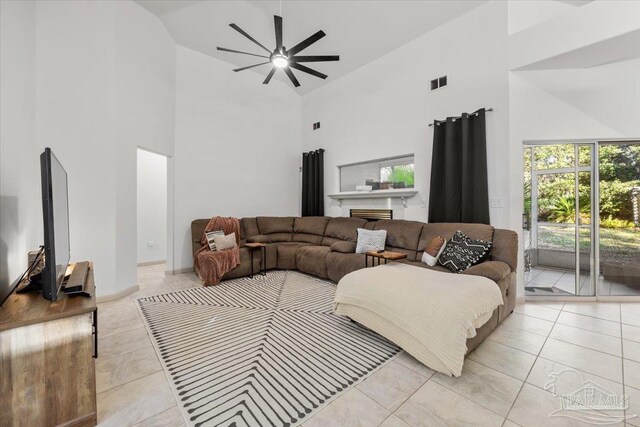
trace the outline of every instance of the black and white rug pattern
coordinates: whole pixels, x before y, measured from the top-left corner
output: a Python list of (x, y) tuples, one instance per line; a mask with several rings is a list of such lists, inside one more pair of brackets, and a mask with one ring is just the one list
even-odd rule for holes
[(333, 313), (334, 284), (314, 277), (291, 271), (273, 271), (264, 276), (226, 281), (217, 286), (193, 288), (181, 291), (138, 299), (138, 304), (184, 416), (190, 425), (198, 426), (293, 426), (304, 422), (315, 412), (388, 361), (401, 349), (375, 333)]

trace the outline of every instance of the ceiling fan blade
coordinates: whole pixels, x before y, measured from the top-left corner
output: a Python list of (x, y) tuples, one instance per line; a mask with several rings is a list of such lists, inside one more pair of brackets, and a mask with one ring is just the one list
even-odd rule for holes
[(293, 73), (289, 67), (284, 67), (283, 69), (287, 75), (294, 85), (295, 87), (299, 87), (300, 85), (300, 84)]
[(231, 49), (221, 47), (217, 47), (217, 50), (228, 52), (243, 54), (259, 57), (264, 58), (269, 58), (269, 56), (262, 55), (245, 52)]
[(270, 62), (269, 61), (244, 67), (241, 68), (233, 69), (234, 72), (237, 72), (252, 68), (262, 65), (269, 64)]
[(283, 32), (282, 23), (283, 25), (282, 17), (275, 15), (274, 16), (275, 35), (276, 41), (276, 50), (281, 53), (282, 48), (282, 44)]
[(237, 31), (256, 44), (269, 53), (271, 53), (271, 51), (252, 37), (238, 26), (234, 23), (228, 25)]
[(273, 67), (263, 82), (263, 84), (268, 84), (271, 79), (273, 76), (276, 70), (276, 67)]
[(323, 31), (319, 31), (314, 34), (303, 41), (299, 43), (287, 51), (290, 55), (294, 55), (299, 52), (316, 42), (322, 38), (326, 35)]
[(339, 55), (326, 55), (322, 56), (294, 56), (289, 58), (289, 61), (298, 63), (303, 62), (316, 62), (335, 61), (339, 61)]
[(291, 62), (289, 65), (291, 67), (320, 78), (325, 80), (328, 76), (324, 74), (298, 63)]

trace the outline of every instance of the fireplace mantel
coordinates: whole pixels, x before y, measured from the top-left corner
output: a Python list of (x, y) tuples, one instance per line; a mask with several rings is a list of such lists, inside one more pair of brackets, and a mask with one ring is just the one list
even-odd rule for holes
[(357, 191), (341, 192), (327, 195), (329, 197), (338, 201), (339, 206), (342, 206), (342, 201), (346, 199), (368, 199), (391, 198), (400, 198), (404, 207), (406, 207), (406, 199), (413, 197), (419, 192), (414, 189), (391, 189), (389, 190), (376, 190), (367, 192), (361, 191)]

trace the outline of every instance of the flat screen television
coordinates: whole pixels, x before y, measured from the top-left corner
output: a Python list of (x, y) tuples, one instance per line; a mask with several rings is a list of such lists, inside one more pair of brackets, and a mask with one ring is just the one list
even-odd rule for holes
[(46, 148), (40, 157), (41, 169), (42, 201), (44, 226), (44, 253), (45, 265), (42, 274), (42, 293), (44, 298), (56, 302), (61, 287), (63, 283), (70, 258), (69, 218), (68, 201), (67, 174), (65, 170), (50, 148)]

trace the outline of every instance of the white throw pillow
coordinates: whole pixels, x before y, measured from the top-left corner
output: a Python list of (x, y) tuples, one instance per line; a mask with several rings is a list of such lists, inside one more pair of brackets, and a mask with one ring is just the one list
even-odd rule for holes
[(440, 256), (443, 252), (445, 249), (447, 243), (446, 242), (443, 244), (435, 257), (432, 256), (425, 251), (423, 254), (421, 261), (426, 264), (430, 266), (435, 266)]
[(216, 245), (213, 236), (218, 235), (224, 236), (224, 232), (221, 230), (214, 230), (216, 231), (207, 232), (206, 235), (207, 240), (209, 247), (211, 251), (215, 251), (216, 249)]
[(377, 251), (384, 250), (385, 246), (387, 231), (385, 230), (370, 230), (359, 228), (357, 229), (358, 235), (356, 250), (356, 253), (365, 253), (369, 251)]
[(226, 236), (222, 235), (214, 235), (213, 237), (217, 250), (224, 250), (233, 248), (237, 247), (235, 233), (232, 233)]

